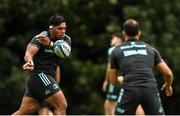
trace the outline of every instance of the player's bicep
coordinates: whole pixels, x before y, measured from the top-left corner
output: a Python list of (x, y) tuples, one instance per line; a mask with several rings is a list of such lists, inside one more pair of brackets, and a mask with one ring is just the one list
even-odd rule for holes
[(156, 68), (162, 73), (167, 76), (171, 76), (172, 74), (172, 72), (167, 64), (162, 60), (161, 62), (156, 65)]
[(32, 57), (39, 51), (39, 47), (37, 45), (30, 43), (27, 45), (25, 56), (26, 57), (27, 56), (31, 56)]

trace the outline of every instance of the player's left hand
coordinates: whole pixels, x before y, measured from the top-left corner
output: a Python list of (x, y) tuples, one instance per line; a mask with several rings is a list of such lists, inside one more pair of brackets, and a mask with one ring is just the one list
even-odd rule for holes
[(50, 45), (50, 41), (48, 37), (40, 35), (37, 35), (36, 37), (38, 41), (42, 44), (46, 46), (49, 46)]
[(171, 96), (173, 93), (172, 86), (167, 86), (167, 83), (163, 84), (163, 85), (161, 89), (163, 91), (164, 89), (166, 96)]

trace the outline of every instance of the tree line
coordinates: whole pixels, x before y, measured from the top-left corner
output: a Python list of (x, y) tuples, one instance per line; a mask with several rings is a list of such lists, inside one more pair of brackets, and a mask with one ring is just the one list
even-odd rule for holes
[[(48, 21), (50, 16), (56, 14), (63, 15), (67, 21), (67, 33), (72, 39), (72, 53), (69, 59), (62, 61), (62, 78), (60, 86), (64, 92), (68, 102), (68, 114), (103, 114), (103, 103), (106, 95), (101, 91), (102, 82), (104, 78), (107, 61), (107, 50), (109, 46), (110, 37), (113, 32), (118, 32), (122, 31), (122, 25), (125, 20), (129, 18), (134, 18), (140, 22), (142, 33), (142, 40), (150, 44), (159, 50), (163, 58), (172, 69), (175, 79), (173, 86), (174, 90), (174, 96), (166, 98), (162, 91), (160, 92), (163, 104), (166, 114), (180, 114), (179, 108), (180, 102), (179, 98), (180, 90), (178, 86), (180, 83), (179, 74), (180, 66), (179, 68), (180, 60), (180, 39), (177, 39), (180, 37), (179, 30), (180, 26), (179, 21), (180, 17), (179, 13), (180, 9), (180, 0), (175, 0), (171, 1), (165, 0), (150, 0), (152, 1), (144, 0), (145, 1), (137, 0), (109, 0), (105, 1), (97, 0), (38, 0), (18, 0), (14, 1), (10, 0), (2, 0), (0, 6), (0, 38), (1, 36), (0, 45), (0, 54), (1, 52), (0, 62), (0, 114), (10, 114), (17, 110), (20, 104), (25, 88), (25, 84), (28, 72), (22, 70), (22, 66), (24, 62), (23, 58), (26, 46), (33, 36), (40, 33), (41, 31), (48, 30)], [(156, 72), (156, 76), (159, 87), (162, 85), (163, 80), (163, 76)]]

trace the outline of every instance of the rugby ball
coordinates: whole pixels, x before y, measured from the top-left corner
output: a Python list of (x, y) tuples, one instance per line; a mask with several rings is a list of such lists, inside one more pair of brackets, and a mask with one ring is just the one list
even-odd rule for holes
[(65, 59), (65, 58), (69, 57), (71, 51), (71, 47), (66, 41), (62, 40), (57, 40), (54, 44), (53, 48), (54, 46), (54, 50), (55, 54), (61, 58)]

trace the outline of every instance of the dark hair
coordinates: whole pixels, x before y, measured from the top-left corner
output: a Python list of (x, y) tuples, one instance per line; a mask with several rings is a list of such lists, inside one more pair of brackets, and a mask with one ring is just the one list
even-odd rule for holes
[(130, 35), (128, 36), (133, 36), (137, 35), (140, 29), (139, 24), (136, 20), (131, 19), (127, 19), (129, 20), (126, 20), (123, 26), (123, 28), (126, 34)]
[(112, 37), (115, 37), (113, 36), (117, 37), (123, 41), (124, 41), (124, 39), (121, 33), (120, 32), (116, 32), (112, 34)]
[(52, 16), (51, 16), (49, 20), (49, 24), (53, 26), (56, 26), (63, 22), (65, 22), (65, 20), (63, 16), (58, 15), (54, 15)]

